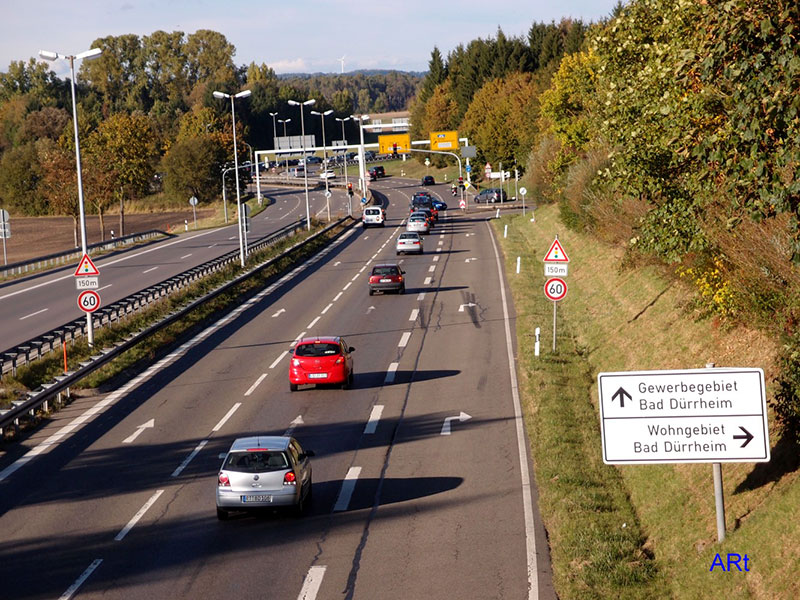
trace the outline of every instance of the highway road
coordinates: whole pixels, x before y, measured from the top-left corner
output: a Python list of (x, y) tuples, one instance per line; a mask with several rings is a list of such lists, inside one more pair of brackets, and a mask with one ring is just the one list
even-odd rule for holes
[[(107, 305), (147, 287), (239, 247), (237, 226), (233, 224), (226, 227), (185, 233), (175, 237), (97, 258), (95, 262), (100, 272), (100, 294), (103, 304)], [(77, 294), (73, 274), (77, 264), (65, 268), (49, 271), (0, 285), (0, 352), (84, 315), (76, 304)], [(263, 211), (251, 219), (251, 232), (247, 235), (250, 241), (264, 236), (306, 216), (305, 198), (303, 188), (282, 188), (270, 187), (261, 193), (272, 201)], [(315, 189), (309, 192), (311, 214), (323, 219), (327, 218), (324, 191)], [(347, 213), (347, 193), (336, 188), (332, 192), (331, 205), (332, 215)]]
[[(546, 539), (539, 519), (514, 375), (514, 314), (496, 241), (484, 216), (464, 217), (453, 210), (427, 238), (422, 256), (395, 257), (394, 240), (402, 225), (413, 183), (390, 178), (374, 184), (389, 200), (387, 227), (363, 230), (357, 224), (334, 245), (205, 330), (145, 372), (109, 394), (77, 400), (52, 423), (0, 457), (0, 576), (5, 597), (20, 599), (57, 598), (117, 599), (146, 598), (427, 598), (553, 598)], [(313, 460), (314, 504), (303, 519), (281, 513), (216, 520), (214, 494), (220, 455), (237, 436), (291, 433), (316, 454)], [(342, 335), (355, 349), (355, 389), (288, 388), (288, 350), (295, 339), (312, 335)], [(397, 260), (407, 272), (407, 294), (368, 296), (366, 279), (372, 263)]]

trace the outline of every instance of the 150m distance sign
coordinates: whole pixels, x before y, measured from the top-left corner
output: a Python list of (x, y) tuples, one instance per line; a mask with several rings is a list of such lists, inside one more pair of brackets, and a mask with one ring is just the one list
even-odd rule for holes
[(766, 462), (770, 460), (766, 400), (763, 371), (758, 368), (713, 368), (670, 371), (653, 371), (600, 373), (598, 377), (603, 459), (608, 464), (734, 462)]

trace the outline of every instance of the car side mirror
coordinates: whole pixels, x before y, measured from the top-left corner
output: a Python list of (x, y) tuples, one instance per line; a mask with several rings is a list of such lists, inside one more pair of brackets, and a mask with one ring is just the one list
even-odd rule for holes
[(401, 269), (401, 274), (405, 274), (406, 272), (402, 270)]
[(349, 347), (348, 352), (350, 352), (351, 353), (355, 351), (355, 348), (353, 347)]
[(301, 459), (309, 458), (311, 457), (315, 457), (316, 455), (314, 451), (312, 450), (307, 450), (306, 452), (301, 455)]

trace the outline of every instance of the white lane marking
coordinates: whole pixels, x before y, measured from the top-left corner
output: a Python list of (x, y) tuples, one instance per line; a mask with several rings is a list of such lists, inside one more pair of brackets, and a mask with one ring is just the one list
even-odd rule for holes
[(439, 258), (439, 256), (434, 256), (433, 259), (434, 262), (438, 262)]
[(107, 285), (102, 287), (97, 290), (97, 291), (101, 291), (108, 288), (113, 286), (113, 284), (109, 284)]
[(274, 369), (280, 362), (288, 353), (288, 351), (283, 351), (279, 357), (270, 365), (269, 369)]
[(213, 244), (208, 246), (208, 248), (212, 248), (218, 245), (215, 243)]
[(297, 600), (315, 600), (319, 590), (326, 570), (326, 566), (311, 566), (307, 574)]
[(425, 292), (422, 292), (418, 294), (417, 299), (419, 301), (423, 301), (425, 297)]
[(359, 270), (359, 273), (363, 273), (366, 269), (366, 265), (365, 266), (361, 266), (363, 267)]
[[(102, 267), (106, 267), (141, 256), (145, 254), (159, 250), (182, 242), (214, 233), (213, 229), (206, 232), (177, 240), (166, 244), (157, 246), (134, 254), (124, 256), (115, 260), (108, 262), (103, 262)], [(2, 296), (0, 296), (0, 300), (7, 298), (67, 279), (71, 279), (75, 276), (71, 272), (70, 274), (57, 278), (43, 282), (39, 284), (21, 289)]]
[(360, 274), (356, 274), (351, 280), (352, 281), (354, 281), (359, 278)]
[(428, 272), (434, 272), (436, 267), (435, 265), (430, 265), (432, 266), (429, 266)]
[(191, 256), (192, 256), (192, 253), (190, 253), (180, 257), (180, 260), (182, 260)]
[(333, 299), (333, 302), (335, 302), (342, 296), (343, 292), (339, 292)]
[(332, 512), (338, 512), (347, 510), (358, 478), (361, 471), (361, 467), (350, 467), (345, 477), (338, 497)]
[(291, 436), (296, 428), (300, 425), (304, 424), (302, 417), (302, 415), (298, 415), (294, 420), (290, 422), (290, 427), (284, 432), (283, 437), (287, 437)]
[(227, 239), (230, 240), (236, 239), (237, 236), (232, 236)]
[(252, 385), (245, 393), (244, 395), (246, 396), (250, 396), (255, 390), (262, 381), (266, 378), (268, 374), (267, 373), (263, 373)]
[(428, 285), (432, 282), (432, 278), (430, 277), (426, 277), (424, 281), (425, 286), (426, 285)]
[(306, 331), (303, 331), (295, 338), (290, 346), (293, 347), (295, 346), (297, 342), (298, 342), (306, 335)]
[(379, 253), (375, 253), (372, 257), (372, 260), (375, 260), (377, 258), (378, 254)]
[(367, 423), (364, 430), (363, 434), (374, 434), (376, 430), (382, 414), (384, 407), (383, 405), (375, 405), (373, 407)]
[(406, 347), (408, 342), (411, 335), (411, 332), (404, 332), (402, 335), (400, 340), (398, 344), (398, 347)]
[(137, 427), (133, 434), (121, 442), (124, 444), (128, 444), (133, 442), (138, 436), (142, 434), (144, 430), (150, 428), (154, 428), (154, 419), (150, 419), (150, 420), (143, 424)]
[(436, 250), (436, 252), (441, 252), (442, 250), (442, 248), (441, 247), (437, 247)]
[(367, 235), (365, 236), (364, 236), (363, 240), (364, 238), (364, 240), (369, 239), (369, 236)]
[(200, 442), (193, 450), (175, 470), (171, 475), (171, 477), (177, 477), (188, 465), (193, 459), (203, 448), (207, 444), (209, 440), (205, 439)]
[(95, 559), (83, 573), (79, 577), (59, 598), (59, 600), (70, 600), (75, 593), (85, 581), (103, 561), (103, 559)]
[[(85, 423), (107, 408), (135, 388), (185, 355), (219, 329), (239, 317), (241, 313), (257, 304), (266, 296), (272, 293), (284, 282), (297, 273), (317, 263), (344, 241), (353, 233), (352, 228), (318, 255), (299, 266), (276, 282), (272, 284), (177, 348), (171, 353), (111, 393), (34, 447), (0, 472), (0, 483), (38, 456), (48, 452)], [(168, 245), (206, 235), (215, 231), (211, 230), (202, 234), (172, 242)], [(129, 258), (153, 251), (158, 248), (154, 248), (113, 262), (120, 262)], [(61, 279), (71, 278), (71, 274)]]
[(114, 539), (116, 541), (121, 541), (139, 521), (142, 517), (164, 492), (164, 490), (157, 490), (143, 506), (139, 510), (122, 530), (117, 535)]
[(19, 320), (24, 320), (28, 318), (32, 317), (47, 311), (50, 308), (45, 308), (35, 312), (19, 318)]
[(325, 314), (333, 305), (334, 304), (330, 303), (321, 311), (321, 314)]
[(286, 309), (282, 309), (284, 308), (280, 309), (275, 313), (272, 315), (272, 319), (273, 318), (280, 316), (283, 312), (286, 312)]
[(417, 318), (419, 313), (419, 309), (413, 309), (410, 314), (409, 321), (415, 321)]
[(438, 245), (443, 245), (443, 241), (441, 240), (439, 240)]
[(343, 291), (347, 290), (352, 284), (352, 281), (350, 281), (343, 287)]
[(399, 364), (400, 363), (394, 362), (389, 364), (385, 378), (384, 384), (394, 382), (394, 381)]
[(238, 402), (233, 405), (233, 406), (219, 422), (215, 426), (211, 431), (215, 432), (219, 431), (223, 426), (238, 409), (242, 404)]
[(534, 600), (538, 598), (538, 571), (531, 489), (531, 482), (526, 448), (528, 442), (525, 434), (514, 359), (508, 309), (499, 253), (491, 226), (487, 223), (494, 250), (502, 300), (509, 372), (514, 410), (520, 468), (526, 538), (527, 561), (529, 600)]
[(313, 328), (315, 324), (319, 321), (321, 317), (319, 316), (316, 317), (316, 318), (312, 320), (312, 322), (308, 324), (307, 329), (309, 329)]
[(146, 274), (155, 270), (159, 268), (158, 266), (154, 266), (142, 272), (144, 274)]

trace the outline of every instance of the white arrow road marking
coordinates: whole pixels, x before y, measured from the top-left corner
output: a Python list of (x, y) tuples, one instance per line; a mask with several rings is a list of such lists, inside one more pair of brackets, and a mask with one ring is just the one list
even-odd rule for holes
[(340, 492), (332, 512), (338, 512), (347, 510), (358, 478), (361, 471), (361, 467), (350, 467), (341, 486)]
[(373, 407), (367, 423), (364, 430), (363, 434), (374, 434), (376, 430), (377, 426), (382, 414), (384, 407), (383, 405), (375, 405)]
[(273, 318), (280, 316), (283, 312), (287, 312), (285, 311), (287, 310), (282, 308), (272, 315)]
[(28, 318), (32, 317), (47, 311), (50, 308), (45, 308), (38, 311), (22, 317), (18, 319), (20, 320), (24, 320)]
[(337, 266), (341, 264), (341, 261), (336, 261), (333, 265), (333, 266)]
[(307, 574), (297, 600), (315, 600), (318, 593), (327, 567), (325, 566), (311, 566)]
[(478, 259), (474, 258), (468, 258), (464, 260), (466, 261), (464, 262), (469, 263)]
[(451, 421), (456, 420), (463, 422), (471, 418), (471, 416), (466, 413), (462, 411), (459, 416), (454, 416), (445, 418), (440, 435), (451, 435)]
[(264, 373), (259, 377), (245, 393), (244, 395), (247, 396), (251, 395), (255, 390), (260, 383), (266, 378), (268, 374)]
[(59, 598), (59, 600), (70, 600), (75, 593), (84, 582), (103, 561), (103, 559), (95, 559), (81, 575)]
[(478, 306), (474, 303), (470, 303), (472, 302), (465, 304), (461, 304), (459, 307), (458, 312), (464, 312), (464, 307), (471, 307)]
[(367, 310), (366, 312), (368, 315), (371, 311), (375, 310), (375, 308), (374, 306), (370, 306)]
[(296, 428), (300, 425), (304, 424), (304, 422), (301, 415), (298, 415), (294, 420), (290, 422), (290, 427), (284, 432), (283, 436), (287, 437), (291, 436)]
[(154, 428), (154, 419), (150, 419), (150, 420), (136, 428), (136, 431), (123, 441), (122, 443), (127, 444), (131, 443), (146, 429), (150, 428)]
[(117, 535), (114, 539), (116, 541), (121, 541), (138, 522), (141, 518), (157, 500), (162, 495), (165, 490), (157, 490), (128, 523)]

